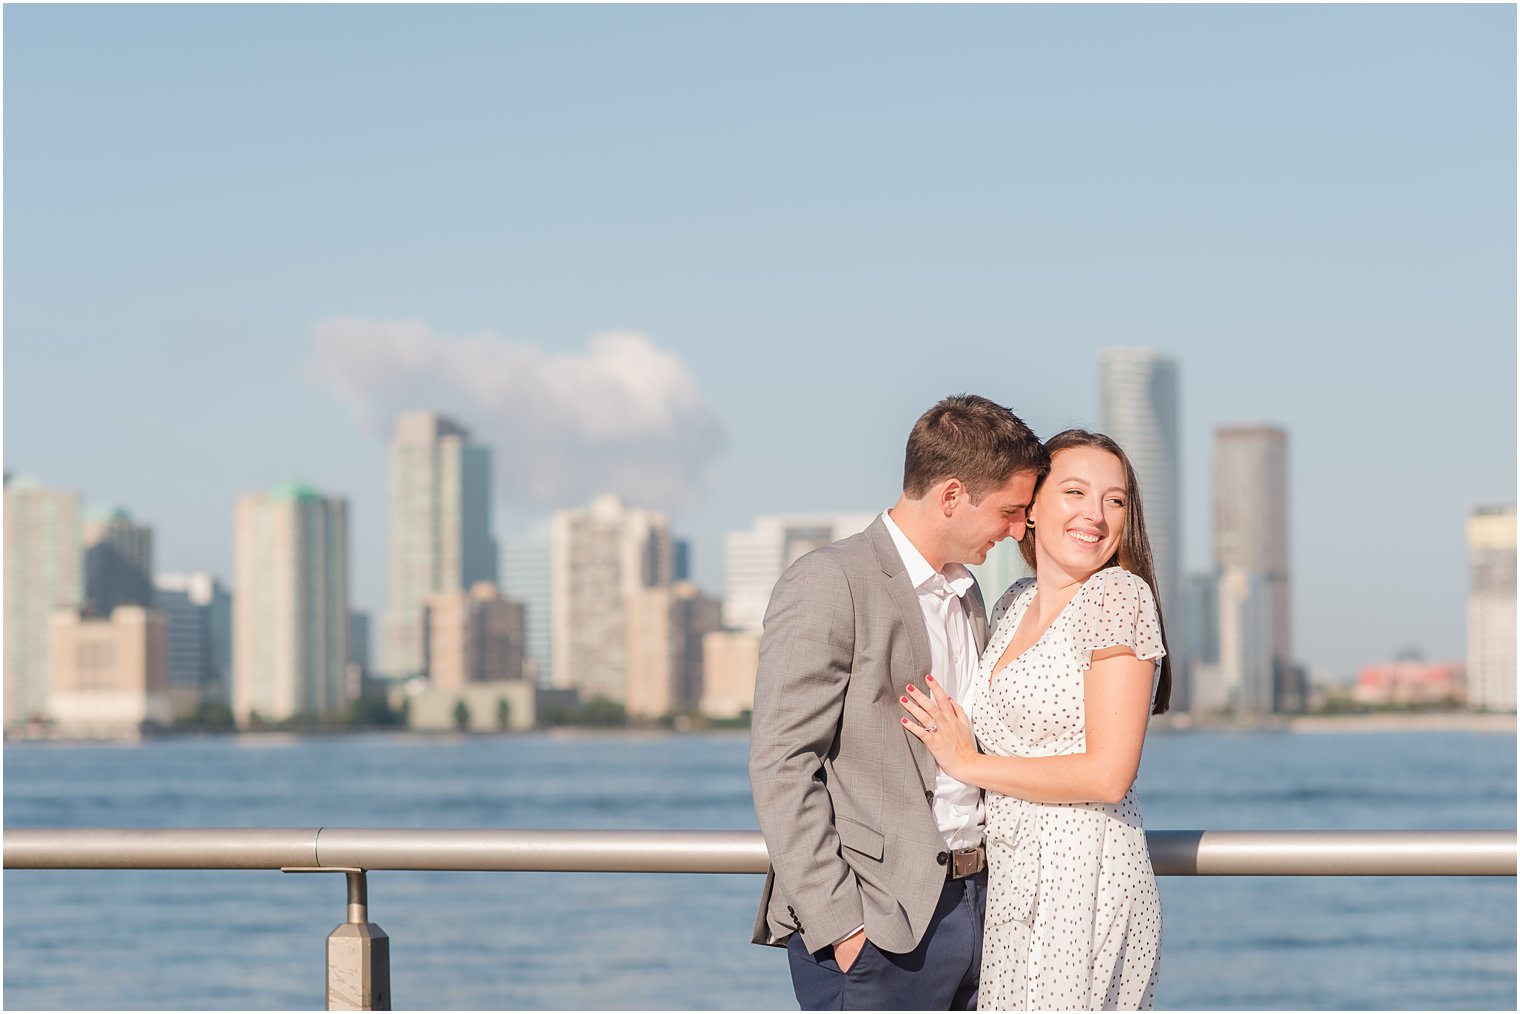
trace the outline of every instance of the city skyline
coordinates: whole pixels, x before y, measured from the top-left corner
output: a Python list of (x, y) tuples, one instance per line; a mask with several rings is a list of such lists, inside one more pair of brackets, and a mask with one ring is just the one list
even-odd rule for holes
[[(712, 594), (724, 588), (723, 538), (765, 515), (878, 512), (895, 499), (907, 429), (934, 400), (967, 389), (1010, 405), (1040, 434), (1099, 423), (1096, 353), (1114, 345), (1152, 348), (1179, 363), (1184, 579), (1211, 564), (1210, 447), (1216, 426), (1265, 421), (1289, 432), (1294, 653), (1338, 677), (1413, 645), (1435, 660), (1463, 657), (1467, 582), (1464, 528), (1472, 505), (1514, 500), (1514, 11), (1508, 8), (381, 9), (7, 8), (6, 466), (153, 525), (158, 569), (232, 576), (230, 519), (237, 495), (299, 477), (349, 502), (354, 607), (378, 619), (386, 608), (386, 442), (394, 413), (419, 408), (455, 418), (492, 449), (498, 542), (604, 490), (670, 515), (672, 532), (693, 539), (696, 583)], [(783, 69), (765, 55), (779, 46), (795, 55)], [(273, 55), (286, 66), (278, 82), (262, 72)]]

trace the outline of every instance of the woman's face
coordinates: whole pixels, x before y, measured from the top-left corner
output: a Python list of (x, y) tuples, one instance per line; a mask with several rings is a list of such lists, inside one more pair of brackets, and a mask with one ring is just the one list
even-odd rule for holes
[(1036, 560), (1041, 573), (1051, 566), (1080, 581), (1106, 566), (1114, 557), (1123, 534), (1129, 499), (1124, 467), (1116, 455), (1097, 447), (1072, 447), (1057, 452), (1052, 458), (1050, 473), (1037, 494), (1031, 514), (1034, 524)]

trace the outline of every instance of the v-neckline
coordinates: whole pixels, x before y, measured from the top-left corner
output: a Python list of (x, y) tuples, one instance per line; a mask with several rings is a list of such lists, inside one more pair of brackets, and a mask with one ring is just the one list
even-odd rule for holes
[[(1050, 632), (1060, 622), (1071, 607), (1084, 593), (1093, 578), (1089, 577), (1063, 606), (1034, 641), (1000, 668), (994, 668), (988, 678), (989, 689), (994, 685), (999, 674), (1006, 672), (1036, 648), (1040, 646)], [(1029, 606), (1038, 595), (1038, 585), (1034, 584), (1034, 592), (1021, 608), (1011, 627), (1009, 641), (1010, 645), (1027, 613)], [(1007, 652), (1007, 644), (1002, 651)]]

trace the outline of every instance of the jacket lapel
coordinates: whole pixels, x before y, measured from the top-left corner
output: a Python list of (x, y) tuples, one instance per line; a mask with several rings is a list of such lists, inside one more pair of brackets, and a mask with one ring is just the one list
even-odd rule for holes
[[(904, 694), (907, 683), (921, 681), (923, 676), (931, 672), (931, 652), (926, 628), (916, 591), (911, 584), (905, 566), (883, 521), (879, 516), (865, 531), (886, 580), (887, 590), (898, 610), (909, 641), (914, 668), (912, 673), (892, 672), (896, 696)], [(927, 747), (909, 732), (903, 730), (902, 734), (908, 745), (926, 787), (933, 788), (936, 779), (937, 764)], [(985, 633), (985, 615), (981, 626)]]
[(963, 598), (974, 636), (978, 661), (987, 644), (989, 632), (987, 615), (984, 602), (978, 584), (974, 583)]

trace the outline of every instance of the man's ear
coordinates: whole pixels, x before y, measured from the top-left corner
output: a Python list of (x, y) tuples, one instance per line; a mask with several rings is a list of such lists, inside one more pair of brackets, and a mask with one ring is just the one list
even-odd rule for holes
[(969, 504), (969, 499), (964, 485), (958, 478), (952, 477), (943, 482), (939, 487), (939, 493), (938, 504), (942, 512), (946, 517), (951, 516), (957, 508)]

